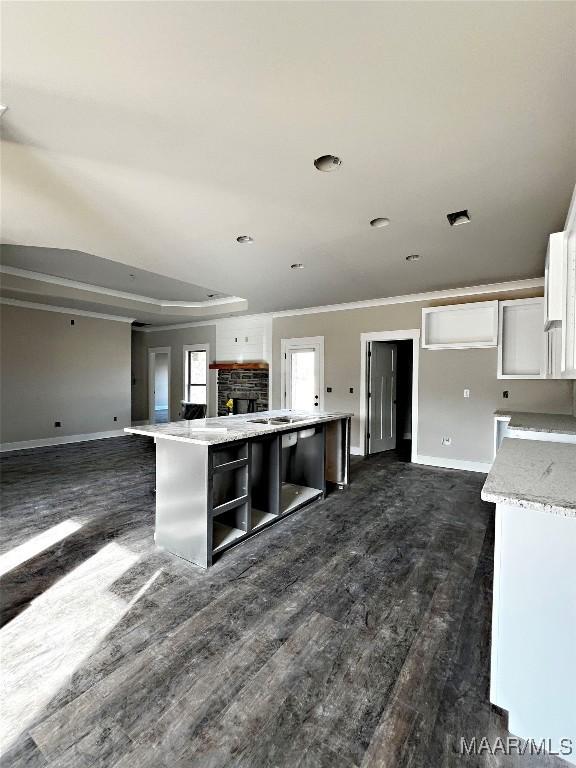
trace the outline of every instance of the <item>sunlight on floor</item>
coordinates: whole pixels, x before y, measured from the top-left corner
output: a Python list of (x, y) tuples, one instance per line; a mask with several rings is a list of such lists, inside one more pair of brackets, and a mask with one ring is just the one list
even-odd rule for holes
[[(0, 718), (0, 731), (3, 750), (7, 750), (23, 731), (28, 728), (58, 691), (65, 686), (74, 672), (97, 648), (100, 642), (123, 617), (157, 577), (160, 571), (156, 572), (129, 602), (111, 593), (108, 588), (139, 560), (139, 555), (115, 543), (109, 543), (37, 598), (18, 616), (0, 631), (0, 645), (3, 671), (1, 696), (4, 703)], [(52, 629), (49, 635), (44, 629), (48, 626)]]
[(34, 557), (54, 544), (62, 540), (81, 528), (82, 524), (72, 520), (66, 520), (31, 538), (22, 544), (12, 549), (0, 556), (0, 577), (11, 570)]

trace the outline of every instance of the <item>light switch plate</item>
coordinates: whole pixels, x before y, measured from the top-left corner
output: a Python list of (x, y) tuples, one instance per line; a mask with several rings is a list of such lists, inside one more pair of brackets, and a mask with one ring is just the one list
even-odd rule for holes
[(470, 389), (464, 389), (464, 398), (470, 398)]

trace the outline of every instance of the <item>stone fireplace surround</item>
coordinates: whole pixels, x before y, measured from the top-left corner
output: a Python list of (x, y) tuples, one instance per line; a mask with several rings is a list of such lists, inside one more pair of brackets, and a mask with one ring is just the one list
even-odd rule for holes
[(259, 412), (268, 410), (268, 400), (269, 370), (263, 369), (242, 368), (239, 364), (233, 368), (217, 368), (217, 382), (218, 416), (227, 415), (226, 402), (231, 398), (256, 397), (255, 411)]

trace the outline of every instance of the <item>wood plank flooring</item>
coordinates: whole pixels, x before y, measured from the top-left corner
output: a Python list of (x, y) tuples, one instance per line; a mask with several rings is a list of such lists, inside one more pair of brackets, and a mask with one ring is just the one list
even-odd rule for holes
[(558, 758), (459, 755), (460, 738), (506, 736), (505, 725), (488, 703), (489, 647), (494, 509), (480, 501), (481, 475), (410, 465), (391, 454), (352, 463), (352, 484), (224, 554), (207, 573), (156, 549), (153, 542), (154, 498), (154, 445), (146, 438), (128, 437), (8, 454), (2, 460), (2, 627), (0, 638), (5, 692), (1, 715), (4, 738), (1, 765), (12, 768), (173, 768), (389, 768), (453, 768), (457, 766), (565, 766)]

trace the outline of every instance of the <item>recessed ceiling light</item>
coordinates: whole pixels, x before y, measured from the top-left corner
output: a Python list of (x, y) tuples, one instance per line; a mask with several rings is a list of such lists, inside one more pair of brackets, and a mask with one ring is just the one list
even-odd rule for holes
[(421, 258), (422, 257), (418, 254), (413, 254), (406, 256), (406, 261), (412, 262), (419, 261)]
[(469, 213), (467, 209), (447, 214), (447, 218), (449, 222), (450, 226), (458, 226), (470, 222), (470, 217)]
[(290, 266), (291, 270), (302, 269), (304, 268), (304, 265), (301, 263), (295, 263)]
[(241, 235), (243, 236), (238, 236), (236, 239), (238, 243), (251, 243), (255, 240), (250, 236), (246, 235)]
[(337, 169), (342, 163), (341, 159), (339, 157), (332, 155), (326, 155), (318, 157), (314, 161), (314, 165), (318, 171), (329, 172)]
[(382, 217), (378, 217), (370, 221), (370, 226), (376, 228), (381, 228), (386, 227), (390, 224), (390, 220), (387, 218)]

